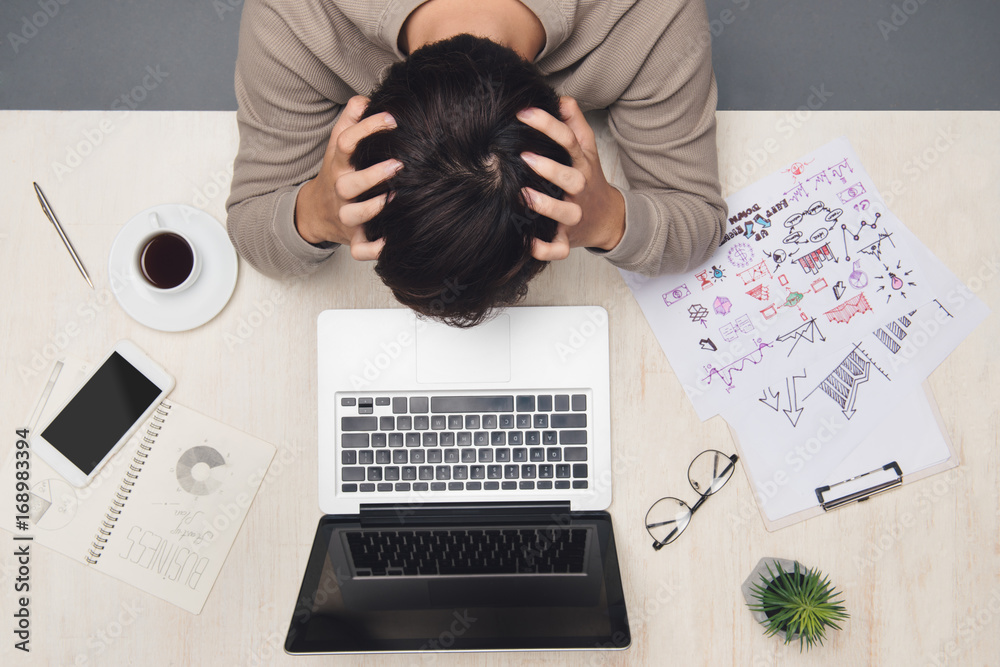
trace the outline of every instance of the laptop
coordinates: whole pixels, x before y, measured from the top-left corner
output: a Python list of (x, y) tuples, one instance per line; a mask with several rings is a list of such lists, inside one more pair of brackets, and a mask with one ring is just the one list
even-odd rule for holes
[(611, 499), (608, 331), (606, 310), (598, 307), (511, 308), (473, 329), (458, 329), (421, 319), (408, 309), (323, 311), (318, 319), (319, 399), (319, 500), (323, 511), (284, 648), (291, 654), (426, 651), (626, 648), (630, 637), (610, 517), (604, 511)]

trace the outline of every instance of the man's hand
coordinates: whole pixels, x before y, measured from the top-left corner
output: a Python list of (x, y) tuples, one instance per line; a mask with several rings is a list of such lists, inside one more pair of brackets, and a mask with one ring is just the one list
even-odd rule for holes
[(559, 200), (530, 188), (524, 188), (523, 192), (531, 210), (559, 222), (556, 235), (550, 243), (536, 238), (533, 243), (532, 254), (538, 260), (549, 261), (567, 258), (571, 247), (593, 247), (609, 250), (617, 246), (625, 231), (625, 207), (623, 195), (607, 182), (601, 167), (594, 134), (574, 99), (564, 96), (560, 101), (560, 112), (566, 120), (562, 122), (540, 109), (530, 108), (517, 113), (521, 121), (545, 134), (566, 149), (572, 158), (572, 166), (567, 166), (533, 153), (523, 153), (522, 157), (535, 172), (564, 191), (564, 198)]
[(369, 100), (361, 95), (350, 99), (332, 131), (319, 174), (300, 188), (296, 203), (295, 216), (297, 230), (305, 241), (315, 244), (326, 240), (350, 246), (352, 257), (358, 260), (373, 260), (377, 258), (384, 244), (382, 239), (370, 242), (366, 238), (363, 225), (382, 210), (388, 198), (387, 194), (364, 201), (354, 202), (358, 196), (397, 173), (403, 166), (399, 161), (391, 159), (356, 172), (349, 163), (350, 156), (361, 139), (378, 131), (394, 128), (397, 124), (390, 114), (382, 113), (360, 120)]

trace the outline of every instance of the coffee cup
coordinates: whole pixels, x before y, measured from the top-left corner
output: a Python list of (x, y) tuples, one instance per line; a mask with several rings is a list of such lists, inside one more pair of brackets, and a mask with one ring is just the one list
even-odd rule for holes
[(176, 293), (187, 289), (197, 280), (202, 266), (195, 246), (187, 235), (177, 229), (164, 227), (157, 214), (153, 211), (149, 216), (150, 231), (143, 235), (136, 247), (134, 259), (134, 269), (148, 287), (159, 293)]

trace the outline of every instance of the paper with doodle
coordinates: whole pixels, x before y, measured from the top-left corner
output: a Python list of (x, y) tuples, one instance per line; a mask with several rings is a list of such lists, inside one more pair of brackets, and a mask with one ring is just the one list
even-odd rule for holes
[(729, 216), (719, 249), (707, 262), (687, 274), (652, 278), (622, 272), (700, 417), (705, 420), (731, 406), (739, 394), (753, 393), (772, 378), (795, 371), (862, 337), (879, 323), (900, 317), (932, 299), (911, 249), (898, 233), (905, 228), (887, 208), (846, 137), (825, 145), (792, 165), (727, 198)]

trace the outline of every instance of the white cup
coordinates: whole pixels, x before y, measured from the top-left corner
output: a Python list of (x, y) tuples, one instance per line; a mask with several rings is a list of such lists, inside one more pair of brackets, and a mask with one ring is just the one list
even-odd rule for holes
[[(149, 231), (141, 237), (136, 246), (133, 260), (134, 270), (145, 286), (158, 293), (176, 293), (188, 289), (197, 279), (200, 273), (201, 263), (196, 247), (189, 237), (177, 229), (164, 227), (155, 211), (149, 214)], [(176, 282), (179, 278), (176, 267), (163, 266), (174, 260), (187, 264), (187, 253), (182, 246), (174, 243), (172, 248), (154, 245), (150, 243), (159, 236), (173, 235), (183, 241), (190, 253), (191, 269), (180, 282)], [(172, 251), (178, 254), (173, 259), (168, 255)]]

